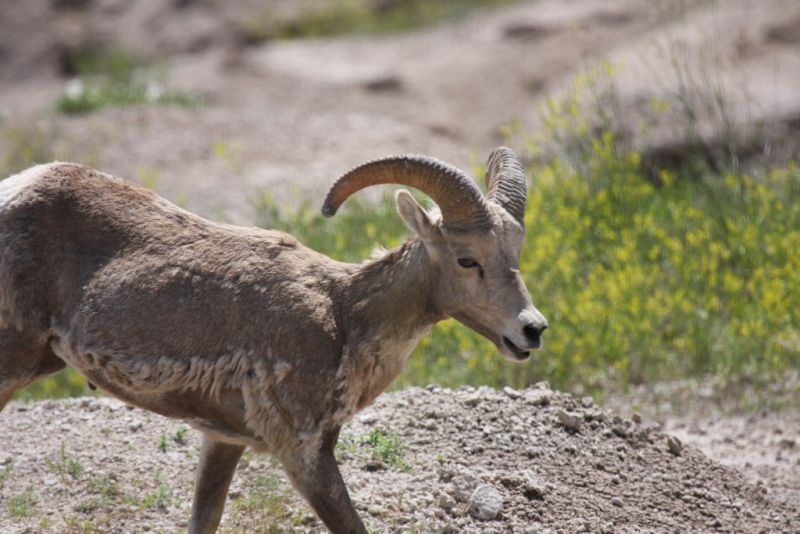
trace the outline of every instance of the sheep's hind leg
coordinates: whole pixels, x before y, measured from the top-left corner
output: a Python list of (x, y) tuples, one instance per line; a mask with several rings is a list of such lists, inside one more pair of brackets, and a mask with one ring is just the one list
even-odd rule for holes
[(195, 489), (190, 522), (188, 530), (189, 534), (210, 534), (215, 533), (222, 517), (226, 498), (231, 481), (239, 460), (244, 450), (242, 446), (223, 444), (204, 435), (195, 485)]
[(338, 431), (331, 435), (316, 456), (312, 458), (297, 457), (284, 459), (283, 464), (287, 474), (296, 488), (305, 498), (330, 531), (335, 534), (367, 534), (367, 531), (353, 505), (335, 459), (333, 451), (338, 435)]
[(15, 329), (0, 328), (0, 412), (16, 391), (38, 380), (63, 369), (67, 364), (55, 355), (45, 341), (39, 340), (36, 336), (30, 335)]

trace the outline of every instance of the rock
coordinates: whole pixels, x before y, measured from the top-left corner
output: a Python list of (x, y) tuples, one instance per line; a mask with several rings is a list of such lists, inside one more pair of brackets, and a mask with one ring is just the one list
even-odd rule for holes
[(667, 441), (668, 450), (674, 455), (677, 456), (681, 455), (683, 445), (679, 439), (673, 436), (668, 436)]
[(536, 523), (525, 530), (525, 534), (553, 534), (553, 530), (544, 526), (540, 523)]
[(583, 419), (582, 415), (574, 412), (569, 412), (565, 410), (561, 409), (556, 412), (556, 415), (559, 423), (568, 429), (577, 432), (580, 430), (581, 424)]
[(622, 498), (618, 496), (613, 496), (610, 501), (612, 505), (619, 507), (623, 507), (623, 502)]
[(521, 393), (508, 386), (504, 386), (503, 391), (507, 396), (513, 400), (517, 400), (517, 399), (521, 398)]
[(365, 462), (364, 468), (366, 471), (373, 472), (387, 469), (387, 465), (381, 461), (372, 459)]
[(379, 76), (366, 81), (362, 84), (363, 88), (371, 92), (395, 92), (403, 90), (403, 81), (399, 76), (388, 74), (389, 75)]
[(453, 477), (452, 482), (455, 492), (456, 499), (461, 502), (468, 502), (476, 488), (479, 486), (480, 482), (476, 477), (469, 473), (464, 473)]
[(552, 396), (552, 392), (548, 389), (528, 389), (525, 393), (525, 398), (527, 403), (536, 406), (543, 406), (549, 404), (550, 400)]
[(475, 394), (465, 399), (464, 403), (468, 406), (473, 407), (478, 405), (482, 400), (482, 396), (479, 394)]
[(539, 448), (535, 447), (530, 447), (525, 450), (525, 456), (530, 459), (537, 458), (542, 456), (542, 452)]
[(642, 416), (638, 412), (634, 412), (632, 416), (632, 418), (633, 422), (637, 424), (641, 424), (642, 420)]
[(372, 412), (364, 412), (358, 416), (358, 421), (365, 425), (372, 425), (377, 422), (377, 416)]
[(546, 492), (546, 487), (543, 481), (529, 472), (525, 472), (523, 475), (522, 489), (525, 496), (529, 499), (543, 499)]
[(453, 479), (455, 475), (454, 471), (452, 469), (444, 468), (440, 468), (438, 471), (439, 480), (442, 482), (447, 482)]
[(450, 496), (444, 493), (439, 496), (438, 502), (440, 507), (446, 511), (450, 511), (456, 504), (456, 503)]
[(624, 438), (628, 437), (628, 431), (626, 427), (625, 426), (621, 424), (617, 424), (612, 427), (612, 431), (618, 436), (622, 438)]
[(477, 519), (486, 520), (491, 520), (496, 518), (502, 510), (503, 500), (499, 492), (493, 486), (486, 484), (482, 484), (476, 488), (471, 497), (469, 503), (468, 511), (471, 516)]

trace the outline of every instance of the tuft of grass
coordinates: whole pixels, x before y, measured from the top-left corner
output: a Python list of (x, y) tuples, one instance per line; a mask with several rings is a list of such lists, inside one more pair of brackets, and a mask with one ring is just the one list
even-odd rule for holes
[(66, 450), (64, 442), (62, 441), (58, 457), (55, 461), (48, 459), (46, 463), (49, 470), (54, 473), (60, 475), (62, 482), (69, 483), (70, 479), (75, 480), (79, 478), (84, 473), (84, 468), (79, 459), (69, 454)]
[(102, 475), (92, 479), (90, 483), (90, 491), (99, 498), (102, 507), (107, 507), (121, 494), (116, 476), (112, 475)]
[(146, 493), (139, 504), (142, 509), (159, 509), (166, 510), (172, 503), (172, 491), (170, 487), (163, 483), (159, 483), (155, 490)]
[(93, 534), (107, 531), (107, 525), (100, 526), (90, 520), (86, 520), (73, 516), (68, 516), (64, 515), (62, 519), (64, 523), (64, 532), (67, 534)]
[(13, 518), (25, 518), (33, 516), (35, 512), (35, 508), (38, 501), (38, 498), (34, 492), (32, 487), (28, 487), (23, 493), (10, 496), (7, 502), (7, 507), (9, 515)]
[(79, 75), (67, 84), (65, 91), (56, 104), (58, 111), (67, 114), (82, 114), (99, 110), (108, 107), (121, 107), (148, 104), (187, 107), (198, 107), (204, 103), (202, 98), (197, 95), (167, 90), (165, 82), (166, 75), (164, 67), (143, 64), (122, 49), (97, 52), (85, 52), (70, 59), (70, 68)]
[(179, 427), (174, 433), (171, 438), (173, 442), (179, 445), (186, 445), (186, 434), (189, 428), (185, 427)]
[(405, 462), (403, 458), (405, 451), (405, 447), (398, 436), (392, 432), (386, 431), (380, 428), (373, 428), (362, 440), (362, 444), (369, 448), (373, 460), (382, 462), (391, 467), (400, 471), (410, 471), (411, 467)]
[[(307, 510), (293, 513), (286, 492), (275, 478), (260, 476), (250, 482), (249, 487), (245, 490), (246, 496), (232, 501), (229, 506), (231, 524), (248, 532), (256, 532), (275, 533), (284, 531), (278, 526), (282, 523), (294, 522), (292, 517), (305, 517)], [(272, 524), (265, 529), (264, 524)]]
[(381, 34), (402, 32), (460, 17), (476, 9), (496, 7), (513, 3), (520, 0), (456, 0), (444, 1), (414, 0), (379, 2), (374, 2), (355, 0), (335, 0), (321, 3), (318, 8), (302, 12), (300, 16), (288, 19), (277, 17), (270, 11), (254, 12), (240, 21), (241, 34), (246, 42), (257, 43), (272, 39), (289, 39), (338, 36), (352, 34)]
[(8, 479), (13, 469), (13, 463), (10, 463), (4, 467), (0, 471), (0, 489), (2, 489), (5, 483)]
[(167, 452), (169, 445), (169, 441), (168, 437), (164, 434), (161, 434), (159, 438), (158, 449), (159, 451), (163, 453)]

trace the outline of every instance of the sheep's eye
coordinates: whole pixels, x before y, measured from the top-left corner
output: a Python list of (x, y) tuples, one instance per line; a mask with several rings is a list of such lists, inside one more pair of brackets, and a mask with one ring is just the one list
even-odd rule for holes
[(470, 258), (459, 258), (458, 263), (461, 267), (466, 268), (472, 268), (479, 267), (479, 264), (474, 259)]

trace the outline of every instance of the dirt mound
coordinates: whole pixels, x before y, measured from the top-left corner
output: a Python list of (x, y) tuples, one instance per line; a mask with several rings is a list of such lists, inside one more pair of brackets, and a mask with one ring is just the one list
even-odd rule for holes
[[(789, 531), (800, 522), (800, 512), (761, 486), (747, 482), (739, 471), (720, 465), (638, 417), (621, 419), (587, 399), (580, 400), (540, 385), (524, 390), (414, 388), (385, 395), (344, 428), (337, 453), (354, 500), (371, 531), (470, 532), (558, 532), (723, 531), (728, 532)], [(186, 526), (199, 439), (180, 424), (128, 407), (110, 398), (11, 404), (0, 416), (0, 481), (0, 531), (5, 532), (43, 531), (60, 532), (77, 528), (107, 532), (179, 531)], [(279, 469), (268, 457), (246, 454), (240, 463), (223, 520), (223, 531), (250, 532), (283, 530), (320, 532), (324, 529), (289, 486)]]

